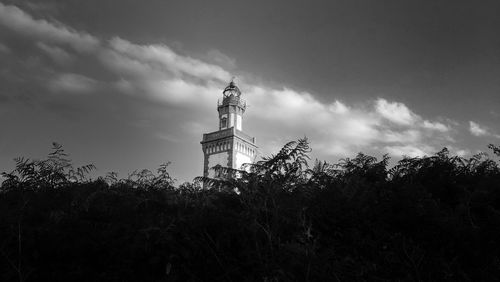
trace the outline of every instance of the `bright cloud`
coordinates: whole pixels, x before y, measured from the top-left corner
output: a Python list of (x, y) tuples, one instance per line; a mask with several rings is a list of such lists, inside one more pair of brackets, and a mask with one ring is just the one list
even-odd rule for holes
[(484, 128), (479, 125), (479, 124), (472, 121), (469, 121), (469, 129), (471, 134), (475, 136), (483, 136), (490, 135), (490, 133)]
[(386, 119), (394, 123), (404, 125), (409, 125), (415, 121), (416, 117), (414, 113), (409, 110), (407, 106), (401, 103), (397, 102), (389, 102), (385, 99), (379, 98), (376, 102), (376, 112)]
[(421, 141), (422, 137), (422, 132), (417, 129), (399, 130), (400, 131), (387, 129), (382, 132), (383, 136), (382, 140), (389, 143), (399, 143), (414, 144), (417, 142)]
[(246, 89), (245, 93), (249, 103), (252, 106), (249, 119), (256, 120), (263, 124), (267, 123), (275, 125), (274, 132), (282, 131), (294, 132), (296, 136), (308, 135), (323, 153), (335, 155), (351, 154), (357, 150), (364, 150), (368, 147), (377, 147), (394, 156), (406, 155), (411, 156), (420, 156), (432, 153), (441, 147), (436, 140), (453, 140), (449, 132), (449, 126), (439, 122), (425, 120), (413, 112), (403, 103), (379, 99), (373, 104), (368, 104), (363, 107), (350, 107), (338, 101), (329, 104), (324, 104), (315, 99), (312, 95), (306, 92), (298, 92), (291, 89), (278, 90), (268, 87), (254, 86)]
[(422, 125), (423, 127), (428, 129), (435, 130), (442, 132), (446, 132), (450, 130), (449, 126), (439, 122), (432, 122), (425, 120)]
[(344, 104), (338, 101), (333, 102), (328, 108), (331, 112), (338, 114), (345, 114), (349, 112), (349, 108)]
[(469, 121), (469, 130), (472, 135), (479, 137), (483, 136), (494, 137), (500, 139), (500, 135), (498, 134), (492, 133), (489, 128), (483, 126), (478, 124), (478, 123), (471, 121)]

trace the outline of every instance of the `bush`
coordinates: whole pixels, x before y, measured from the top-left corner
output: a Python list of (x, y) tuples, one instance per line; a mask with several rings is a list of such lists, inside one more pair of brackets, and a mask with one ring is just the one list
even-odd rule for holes
[[(136, 171), (123, 180), (114, 173), (92, 180), (87, 174), (95, 167), (91, 165), (74, 169), (60, 145), (56, 144), (46, 160), (38, 161), (18, 158), (13, 172), (3, 174), (5, 179), (0, 187), (0, 280), (5, 281), (216, 281), (371, 281), (378, 280), (401, 281), (443, 281), (489, 280), (500, 275), (499, 245), (500, 231), (500, 171), (497, 163), (481, 154), (468, 159), (453, 156), (445, 149), (429, 157), (404, 159), (388, 170), (388, 156), (381, 160), (362, 154), (335, 164), (316, 161), (312, 167), (308, 166), (309, 145), (305, 138), (285, 145), (281, 151), (240, 171), (219, 167), (220, 175), (238, 175), (238, 178), (222, 179), (197, 178), (194, 183), (185, 183), (177, 187), (167, 170), (168, 163), (161, 166), (156, 173), (145, 170)], [(498, 147), (490, 145), (495, 155), (500, 156)]]

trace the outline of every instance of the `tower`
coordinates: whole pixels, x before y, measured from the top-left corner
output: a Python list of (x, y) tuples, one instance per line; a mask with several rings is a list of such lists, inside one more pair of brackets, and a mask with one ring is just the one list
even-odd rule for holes
[(218, 178), (229, 177), (224, 175), (216, 175), (214, 170), (210, 169), (218, 165), (225, 167), (236, 169), (240, 169), (244, 163), (253, 163), (257, 156), (257, 147), (255, 142), (255, 138), (251, 137), (243, 132), (243, 115), (246, 109), (246, 102), (241, 99), (241, 91), (232, 80), (227, 87), (222, 91), (223, 95), (222, 102), (218, 101), (217, 106), (219, 121), (219, 130), (209, 133), (204, 134), (201, 142), (204, 159), (203, 176), (207, 177)]

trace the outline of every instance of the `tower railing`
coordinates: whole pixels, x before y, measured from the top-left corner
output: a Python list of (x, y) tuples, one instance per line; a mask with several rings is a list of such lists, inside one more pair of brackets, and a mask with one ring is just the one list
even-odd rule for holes
[(251, 143), (255, 143), (255, 138), (248, 135), (242, 131), (237, 129), (234, 129), (235, 135), (241, 137), (241, 138), (247, 140), (245, 141), (250, 141)]
[(219, 98), (217, 101), (217, 108), (227, 105), (237, 105), (245, 109), (247, 105), (245, 100), (240, 98), (232, 97), (234, 98), (229, 97), (225, 97), (221, 102)]
[(233, 127), (231, 127), (226, 129), (209, 133), (203, 134), (202, 144), (203, 143), (208, 142), (229, 137), (234, 135), (244, 140), (253, 144), (255, 144), (255, 138), (248, 135), (242, 131), (238, 130)]
[(233, 129), (234, 131), (234, 127), (232, 127), (230, 128), (210, 133), (203, 134), (203, 138), (202, 142), (207, 142), (215, 140), (220, 139), (231, 136), (234, 134)]

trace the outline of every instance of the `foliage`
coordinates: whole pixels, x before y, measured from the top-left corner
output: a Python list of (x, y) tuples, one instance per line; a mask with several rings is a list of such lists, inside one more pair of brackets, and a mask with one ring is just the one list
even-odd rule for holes
[(8, 189), (17, 186), (24, 189), (35, 189), (45, 187), (57, 188), (68, 183), (87, 182), (88, 180), (87, 175), (96, 167), (91, 164), (80, 167), (74, 168), (60, 144), (54, 142), (52, 151), (45, 160), (32, 160), (21, 157), (15, 159), (16, 164), (14, 170), (9, 173), (4, 172), (0, 175), (7, 179), (3, 181), (2, 189)]
[[(497, 163), (481, 153), (467, 159), (450, 155), (445, 148), (431, 157), (405, 158), (389, 169), (389, 159), (386, 155), (380, 160), (362, 153), (334, 164), (316, 160), (312, 166), (308, 165), (309, 144), (306, 138), (286, 144), (278, 153), (240, 170), (218, 167), (220, 175), (235, 176), (229, 179), (200, 177), (178, 186), (168, 172), (168, 163), (161, 165), (156, 174), (148, 170), (138, 170), (121, 180), (115, 172), (91, 181), (88, 174), (94, 167), (90, 166), (74, 169), (60, 145), (56, 144), (47, 159), (39, 161), (18, 158), (13, 172), (3, 174), (5, 179), (0, 187), (0, 280), (5, 281), (258, 281), (479, 281), (500, 277), (500, 169)], [(500, 156), (498, 146), (489, 145), (495, 155)]]

